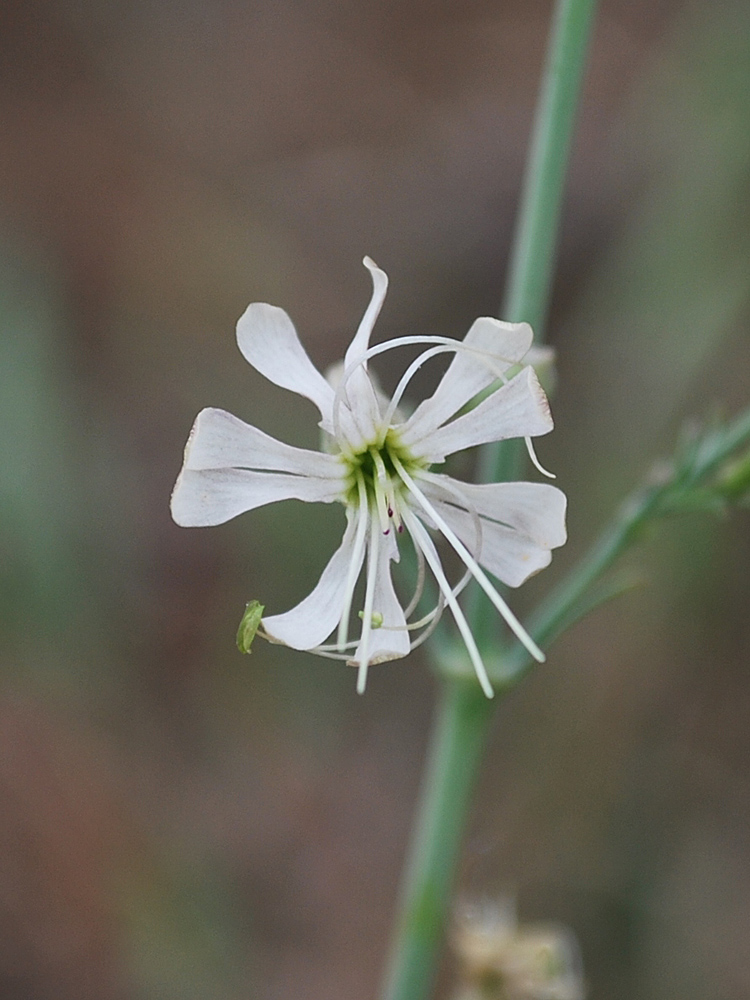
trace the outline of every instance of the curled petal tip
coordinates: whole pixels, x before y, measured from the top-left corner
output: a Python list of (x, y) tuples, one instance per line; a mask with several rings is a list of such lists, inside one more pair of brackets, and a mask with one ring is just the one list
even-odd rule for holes
[(367, 255), (363, 259), (363, 265), (371, 272), (373, 283), (377, 286), (379, 282), (382, 283), (383, 289), (382, 287), (383, 293), (387, 287), (388, 281), (388, 275), (374, 262), (372, 258)]

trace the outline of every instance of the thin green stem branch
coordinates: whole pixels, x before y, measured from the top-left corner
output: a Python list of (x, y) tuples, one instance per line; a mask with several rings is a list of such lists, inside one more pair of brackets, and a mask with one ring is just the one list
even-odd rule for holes
[[(707, 433), (688, 447), (686, 455), (679, 452), (672, 464), (658, 466), (648, 481), (625, 500), (617, 514), (580, 562), (540, 605), (529, 621), (529, 632), (538, 644), (545, 647), (578, 616), (577, 609), (587, 597), (601, 578), (642, 533), (648, 523), (660, 517), (695, 509), (694, 500), (701, 497), (707, 483), (731, 460), (735, 453), (750, 444), (750, 409), (746, 409), (725, 427)], [(535, 662), (521, 645), (515, 645), (513, 651), (503, 657), (502, 674), (513, 687)], [(706, 509), (715, 509), (716, 501), (721, 502), (722, 484), (718, 483), (714, 491), (709, 488)], [(494, 684), (497, 680), (490, 669), (490, 679)]]

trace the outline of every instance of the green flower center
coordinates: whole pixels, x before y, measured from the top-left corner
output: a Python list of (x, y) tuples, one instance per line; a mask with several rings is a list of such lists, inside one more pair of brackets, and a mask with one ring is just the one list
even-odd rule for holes
[(346, 504), (354, 506), (360, 505), (360, 492), (363, 486), (370, 510), (378, 510), (382, 520), (383, 514), (390, 518), (396, 516), (399, 525), (398, 502), (405, 488), (398, 471), (399, 464), (412, 476), (427, 468), (429, 464), (414, 457), (410, 449), (402, 444), (396, 431), (390, 428), (382, 442), (372, 443), (355, 454), (346, 458), (349, 474), (347, 483)]

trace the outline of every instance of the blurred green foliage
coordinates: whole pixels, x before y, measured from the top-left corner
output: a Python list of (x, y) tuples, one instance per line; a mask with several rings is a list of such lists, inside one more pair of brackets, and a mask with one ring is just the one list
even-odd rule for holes
[[(547, 24), (547, 6), (259, 5), (197, 3), (188, 14), (148, 5), (97, 9), (43, 0), (3, 11), (1, 103), (7, 133), (0, 183), (0, 654), (0, 932), (0, 994), (21, 1000), (361, 996), (377, 982), (431, 709), (432, 683), (418, 656), (374, 670), (365, 699), (355, 697), (353, 671), (264, 644), (242, 658), (233, 643), (246, 600), (257, 594), (273, 613), (305, 596), (341, 533), (341, 511), (268, 507), (212, 532), (182, 532), (169, 521), (167, 502), (191, 419), (204, 405), (220, 405), (292, 443), (311, 446), (317, 436), (312, 407), (264, 384), (235, 350), (232, 324), (252, 298), (287, 307), (320, 368), (338, 359), (369, 293), (358, 262), (367, 251), (389, 272), (393, 285), (377, 331), (457, 334), (496, 308)], [(505, 705), (482, 783), (464, 881), (471, 892), (517, 889), (522, 917), (560, 918), (579, 934), (592, 993), (614, 1000), (717, 1000), (747, 994), (748, 827), (748, 521), (741, 515), (718, 525), (698, 517), (675, 524), (632, 556), (628, 565), (651, 584), (575, 628)], [(558, 352), (557, 429), (539, 449), (570, 497), (570, 548), (517, 598), (528, 608), (580, 552), (617, 501), (672, 440), (686, 417), (747, 404), (750, 169), (750, 16), (746, 5), (639, 3), (602, 6), (570, 183), (550, 337)]]

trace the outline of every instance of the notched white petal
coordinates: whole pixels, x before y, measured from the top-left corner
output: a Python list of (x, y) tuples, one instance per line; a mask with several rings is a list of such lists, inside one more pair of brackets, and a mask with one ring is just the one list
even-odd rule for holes
[[(272, 639), (299, 650), (312, 649), (322, 643), (336, 628), (341, 617), (351, 563), (355, 556), (356, 518), (349, 515), (347, 527), (340, 546), (325, 568), (316, 587), (303, 601), (285, 613), (264, 618), (263, 627)], [(358, 577), (362, 565), (364, 550), (361, 550), (355, 572)]]
[(296, 499), (308, 502), (332, 502), (342, 499), (341, 483), (337, 480), (240, 469), (197, 470), (183, 468), (176, 483), (171, 500), (172, 517), (177, 524), (184, 527), (198, 527), (219, 525), (245, 512), (270, 503), (288, 499)]
[(347, 401), (339, 407), (338, 420), (339, 433), (353, 450), (357, 450), (377, 437), (381, 416), (378, 400), (368, 374), (363, 367), (359, 367), (350, 374), (343, 391), (343, 398)]
[(489, 386), (510, 368), (521, 361), (530, 349), (533, 338), (531, 327), (527, 323), (511, 324), (489, 317), (479, 317), (472, 325), (463, 341), (464, 349), (458, 350), (433, 395), (418, 406), (405, 426), (404, 433), (408, 439), (416, 440), (431, 432), (453, 416), (477, 395)]
[(565, 522), (567, 499), (564, 493), (556, 487), (545, 483), (511, 482), (476, 484), (462, 482), (443, 475), (427, 474), (423, 486), (425, 494), (431, 499), (474, 510), (481, 518), (496, 521), (519, 532), (544, 548), (551, 549), (562, 546), (568, 540)]
[(469, 512), (445, 503), (433, 501), (438, 512), (482, 566), (508, 586), (518, 587), (532, 575), (549, 565), (551, 558), (551, 551), (514, 529), (481, 517), (481, 550), (476, 553), (476, 533), (475, 520)]
[(414, 454), (430, 462), (442, 462), (447, 455), (481, 444), (514, 438), (539, 436), (552, 431), (553, 423), (547, 398), (532, 368), (526, 367), (509, 382), (498, 389), (472, 410), (416, 441), (407, 432), (402, 435), (403, 443), (411, 448)]
[(346, 352), (344, 362), (344, 376), (346, 380), (339, 395), (349, 409), (350, 417), (338, 413), (338, 426), (348, 445), (355, 449), (376, 437), (381, 414), (377, 394), (369, 377), (366, 357), (371, 333), (387, 292), (388, 277), (368, 256), (362, 261), (370, 271), (373, 283), (372, 297), (355, 335)]
[[(405, 657), (409, 653), (411, 644), (402, 607), (394, 588), (391, 573), (391, 561), (399, 561), (398, 547), (393, 534), (383, 538), (378, 549), (373, 608), (373, 617), (376, 617), (378, 624), (370, 633), (368, 660), (369, 664), (375, 664)], [(361, 641), (352, 659), (348, 662), (353, 665), (359, 665), (361, 656)]]
[(222, 409), (206, 408), (197, 415), (185, 449), (184, 468), (194, 470), (241, 468), (278, 471), (322, 478), (344, 479), (345, 467), (338, 457), (291, 446), (274, 438)]
[(252, 303), (237, 323), (237, 343), (244, 357), (258, 371), (275, 384), (308, 398), (318, 407), (324, 420), (330, 418), (334, 391), (312, 363), (300, 341), (292, 321), (283, 309), (264, 303)]

